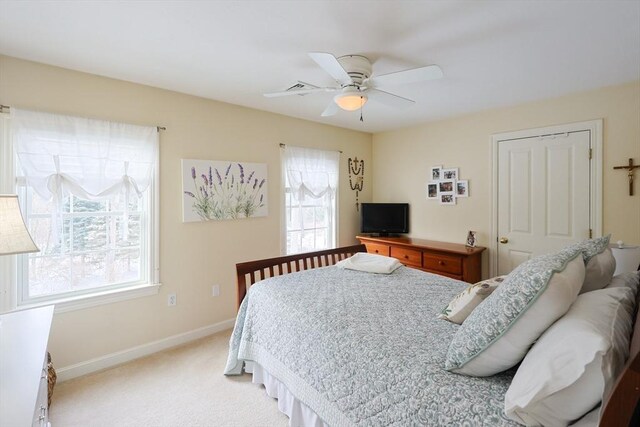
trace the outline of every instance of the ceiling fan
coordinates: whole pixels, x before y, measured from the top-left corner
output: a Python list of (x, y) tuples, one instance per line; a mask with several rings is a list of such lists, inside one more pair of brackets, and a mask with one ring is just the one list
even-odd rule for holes
[(384, 87), (418, 82), (442, 78), (443, 74), (439, 66), (433, 65), (376, 76), (372, 76), (372, 65), (368, 58), (360, 55), (347, 55), (336, 58), (333, 54), (318, 52), (312, 52), (307, 54), (322, 68), (337, 81), (338, 86), (328, 87), (321, 87), (300, 81), (295, 85), (284, 91), (265, 93), (264, 97), (276, 97), (294, 95), (303, 95), (324, 92), (339, 92), (323, 112), (321, 116), (331, 116), (337, 113), (339, 108), (349, 111), (360, 109), (370, 99), (392, 107), (404, 108), (413, 105), (415, 101), (378, 89)]

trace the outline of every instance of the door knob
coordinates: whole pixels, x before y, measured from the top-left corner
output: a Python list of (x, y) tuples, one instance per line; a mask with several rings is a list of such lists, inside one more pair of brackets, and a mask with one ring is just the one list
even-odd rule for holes
[(501, 237), (499, 241), (501, 244), (505, 244), (508, 243), (509, 239), (505, 237)]

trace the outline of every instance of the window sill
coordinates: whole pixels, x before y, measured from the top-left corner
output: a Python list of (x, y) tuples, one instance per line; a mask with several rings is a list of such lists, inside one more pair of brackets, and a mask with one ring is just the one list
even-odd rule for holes
[(55, 305), (55, 313), (61, 313), (84, 309), (96, 306), (118, 302), (141, 297), (155, 295), (159, 293), (160, 283), (156, 284), (148, 284), (138, 285), (121, 289), (117, 289), (96, 293), (55, 300), (50, 300), (39, 303), (19, 306), (18, 310), (26, 309), (51, 305)]

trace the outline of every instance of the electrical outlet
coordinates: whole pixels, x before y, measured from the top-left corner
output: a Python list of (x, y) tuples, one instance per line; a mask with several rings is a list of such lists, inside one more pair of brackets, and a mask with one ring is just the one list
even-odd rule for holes
[(168, 303), (167, 301), (168, 306), (175, 306), (177, 303), (177, 297), (175, 293), (173, 293), (168, 295)]
[(212, 286), (212, 296), (215, 297), (219, 296), (220, 294), (220, 286), (216, 284)]

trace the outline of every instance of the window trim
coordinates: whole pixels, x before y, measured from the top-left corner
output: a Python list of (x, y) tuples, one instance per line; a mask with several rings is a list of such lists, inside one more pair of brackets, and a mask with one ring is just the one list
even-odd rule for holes
[[(55, 313), (72, 311), (136, 298), (158, 294), (161, 286), (160, 280), (159, 225), (159, 183), (160, 151), (158, 147), (155, 154), (153, 176), (148, 189), (148, 206), (149, 212), (146, 216), (149, 222), (147, 239), (141, 244), (146, 246), (148, 261), (145, 274), (146, 283), (123, 284), (117, 287), (102, 289), (82, 294), (57, 296), (32, 302), (21, 303), (19, 294), (22, 290), (18, 282), (20, 276), (18, 257), (27, 257), (27, 254), (0, 257), (0, 313), (43, 306), (55, 305)], [(15, 194), (17, 190), (16, 161), (10, 131), (10, 119), (8, 114), (0, 113), (0, 168), (0, 192)]]

